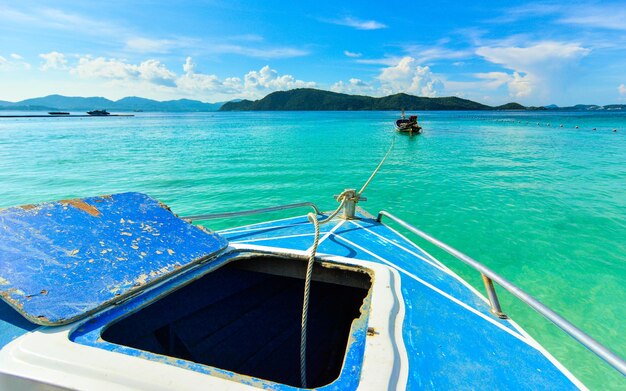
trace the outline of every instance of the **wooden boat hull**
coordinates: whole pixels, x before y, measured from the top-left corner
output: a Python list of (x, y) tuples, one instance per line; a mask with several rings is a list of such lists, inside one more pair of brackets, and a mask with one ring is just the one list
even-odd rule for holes
[(408, 119), (400, 119), (395, 122), (396, 127), (396, 131), (400, 133), (405, 133), (420, 134), (422, 131), (422, 127), (418, 125), (417, 121), (412, 121)]
[(396, 131), (400, 133), (404, 133), (421, 134), (422, 132), (422, 127), (418, 126), (414, 127), (406, 127), (400, 128), (396, 127)]

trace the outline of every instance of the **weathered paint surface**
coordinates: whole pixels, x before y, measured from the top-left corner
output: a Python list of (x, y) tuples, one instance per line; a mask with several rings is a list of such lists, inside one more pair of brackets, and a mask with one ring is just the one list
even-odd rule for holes
[[(51, 305), (45, 301), (58, 295), (56, 281), (66, 284), (62, 313), (76, 312), (76, 299), (84, 296), (81, 290), (90, 291), (93, 297), (105, 297), (103, 303), (115, 301), (179, 267), (186, 272), (170, 277), (167, 281), (101, 313), (78, 326), (70, 337), (74, 342), (170, 365), (266, 389), (291, 390), (295, 388), (179, 359), (151, 353), (103, 341), (101, 335), (107, 325), (159, 299), (178, 287), (187, 284), (243, 254), (222, 254), (204, 265), (196, 261), (207, 258), (200, 253), (214, 253), (227, 244), (223, 239), (182, 222), (149, 197), (132, 194), (30, 206), (0, 211), (0, 291), (15, 307), (42, 308)], [(575, 385), (508, 321), (492, 317), (487, 304), (470, 289), (428, 255), (385, 225), (361, 214), (362, 220), (344, 222), (321, 243), (318, 252), (385, 264), (398, 270), (405, 313), (402, 328), (402, 338), (408, 359), (408, 377), (405, 389), (575, 389)], [(313, 226), (302, 217), (225, 230), (222, 235), (234, 242), (301, 250), (308, 248), (312, 243)], [(343, 368), (338, 379), (322, 389), (353, 389), (358, 388), (367, 338), (377, 338), (376, 329), (367, 337), (367, 315), (363, 315), (354, 322)], [(23, 261), (15, 274), (19, 277), (29, 269), (39, 285), (17, 284), (15, 276), (4, 271), (7, 258), (6, 232), (20, 232), (41, 244), (24, 252), (37, 261)], [(108, 202), (130, 205), (140, 216), (114, 216), (116, 212), (102, 205)], [(20, 324), (14, 320), (6, 322), (9, 337), (14, 338), (32, 329), (29, 324)], [(134, 261), (129, 264), (113, 256), (120, 242), (131, 249)], [(97, 222), (104, 220), (120, 231), (119, 235), (103, 239)], [(57, 280), (41, 276), (41, 268), (51, 266)], [(111, 276), (117, 278), (114, 284), (102, 283), (94, 289), (88, 284), (106, 280)], [(136, 229), (143, 217), (147, 225), (157, 230)], [(32, 225), (43, 216), (47, 216), (48, 224)], [(145, 241), (132, 242), (140, 234), (151, 238)], [(149, 254), (159, 255), (162, 263), (155, 264)], [(162, 236), (170, 236), (173, 244), (165, 246)], [(188, 262), (180, 265), (176, 259), (184, 254)], [(324, 227), (327, 233), (337, 225), (337, 221)], [(367, 314), (370, 301), (369, 297), (364, 304), (363, 314)], [(72, 261), (78, 259), (84, 268), (77, 268)], [(41, 229), (52, 226), (55, 235)], [(161, 220), (169, 222), (163, 226), (155, 223)], [(29, 307), (35, 299), (39, 307)], [(26, 316), (36, 316), (37, 310)], [(65, 213), (73, 215), (64, 219)], [(119, 286), (126, 290), (115, 290)]]
[(0, 210), (0, 294), (4, 300), (33, 323), (45, 325), (57, 325), (71, 322), (138, 291), (153, 282), (213, 256), (227, 246), (227, 241), (218, 235), (196, 227), (176, 217), (161, 203), (145, 195), (137, 193), (125, 193), (114, 195), (62, 201)]
[[(568, 378), (507, 321), (493, 316), (489, 311), (489, 306), (470, 289), (439, 265), (437, 261), (385, 225), (361, 214), (359, 220), (345, 222), (318, 246), (318, 254), (329, 254), (381, 263), (385, 262), (400, 271), (402, 292), (406, 312), (402, 329), (403, 338), (409, 361), (409, 374), (406, 389), (481, 389), (487, 387), (501, 389), (547, 389), (564, 390), (577, 388)], [(301, 250), (308, 248), (312, 243), (312, 236), (299, 236), (313, 231), (312, 225), (303, 217), (225, 230), (220, 233), (233, 242)], [(325, 230), (332, 230), (333, 222)]]
[[(144, 351), (134, 348), (116, 344), (103, 340), (101, 336), (105, 328), (113, 321), (117, 321), (165, 296), (169, 293), (200, 278), (210, 272), (236, 259), (260, 255), (253, 252), (236, 252), (224, 254), (209, 263), (203, 264), (180, 275), (173, 277), (164, 284), (147, 291), (140, 295), (131, 299), (119, 306), (115, 306), (83, 323), (70, 336), (71, 340), (78, 343), (162, 363), (171, 365), (269, 390), (296, 390), (300, 388), (240, 374), (230, 371), (185, 360)], [(371, 303), (371, 290), (360, 309), (361, 314), (352, 324), (344, 361), (339, 377), (331, 383), (317, 389), (324, 390), (354, 390), (358, 387), (367, 331), (367, 322), (369, 315)]]

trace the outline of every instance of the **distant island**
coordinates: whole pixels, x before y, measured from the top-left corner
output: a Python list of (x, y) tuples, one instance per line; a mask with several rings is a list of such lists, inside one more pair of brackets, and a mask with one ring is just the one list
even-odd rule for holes
[[(490, 106), (457, 97), (430, 98), (414, 96), (402, 93), (378, 98), (359, 95), (351, 95), (316, 89), (303, 88), (286, 91), (279, 91), (271, 93), (262, 99), (254, 101), (244, 100), (237, 102), (226, 102), (219, 111), (377, 111), (420, 110), (490, 110), (499, 109)], [(509, 109), (526, 110), (524, 106), (514, 103), (505, 105)]]
[(235, 100), (227, 102), (207, 103), (196, 100), (184, 99), (165, 101), (160, 101), (138, 97), (128, 97), (115, 101), (100, 97), (70, 97), (57, 95), (28, 99), (17, 102), (0, 101), (0, 110), (31, 111), (87, 111), (97, 109), (106, 109), (110, 111), (181, 112), (240, 111), (397, 111), (403, 109), (410, 111), (528, 111), (626, 111), (626, 104), (615, 104), (602, 106), (596, 105), (579, 105), (564, 107), (553, 105), (529, 107), (513, 102), (498, 106), (491, 106), (458, 97), (443, 97), (429, 98), (400, 93), (383, 97), (375, 97), (337, 93), (324, 90), (303, 88), (286, 91), (279, 91), (271, 93), (259, 100)]
[(611, 105), (607, 106), (587, 105), (579, 105), (568, 107), (560, 107), (553, 105), (549, 107), (528, 107), (513, 102), (498, 106), (490, 106), (458, 97), (439, 97), (433, 98), (421, 97), (400, 93), (379, 98), (359, 95), (351, 95), (322, 90), (304, 88), (285, 91), (279, 91), (271, 93), (257, 101), (243, 100), (236, 102), (228, 102), (221, 106), (220, 111), (391, 111), (397, 111), (401, 109), (416, 111), (489, 110), (546, 110), (573, 111), (596, 110), (626, 110), (626, 105)]
[(0, 110), (50, 111), (85, 111), (97, 109), (106, 109), (110, 111), (141, 111), (164, 112), (197, 112), (216, 111), (222, 106), (224, 102), (214, 103), (206, 103), (195, 100), (184, 99), (165, 101), (160, 101), (138, 97), (127, 97), (114, 101), (101, 97), (70, 97), (59, 95), (50, 95), (50, 96), (28, 99), (17, 102), (0, 101)]
[(546, 110), (572, 111), (595, 110), (626, 110), (626, 105), (611, 105), (607, 106), (587, 105), (580, 105), (568, 107), (560, 107), (553, 105), (549, 107), (527, 107), (515, 102), (509, 103), (499, 106), (491, 106), (454, 96), (439, 98), (428, 98), (400, 93), (379, 98), (361, 95), (351, 95), (309, 88), (299, 88), (294, 90), (273, 92), (262, 99), (253, 101), (247, 100), (242, 100), (238, 102), (226, 102), (219, 111), (329, 111), (398, 110), (402, 109), (414, 111), (443, 110)]

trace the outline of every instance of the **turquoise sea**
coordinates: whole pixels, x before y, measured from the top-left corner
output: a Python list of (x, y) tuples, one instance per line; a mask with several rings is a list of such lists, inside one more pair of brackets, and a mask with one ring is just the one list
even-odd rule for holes
[[(398, 134), (390, 157), (365, 193), (368, 200), (360, 205), (373, 214), (386, 209), (475, 258), (526, 290), (625, 358), (626, 352), (626, 113), (454, 112), (417, 112), (425, 133), (412, 137)], [(337, 206), (332, 196), (347, 187), (360, 188), (388, 149), (394, 136), (393, 122), (398, 112), (275, 112), (217, 113), (138, 113), (134, 118), (46, 118), (0, 119), (0, 207), (128, 191), (145, 192), (169, 205), (178, 215), (250, 209), (311, 200), (327, 211)], [(624, 378), (531, 310), (500, 290), (504, 309), (591, 389), (625, 389)], [(216, 229), (302, 213), (307, 209), (205, 223)], [(424, 244), (452, 268), (482, 291), (480, 274)]]

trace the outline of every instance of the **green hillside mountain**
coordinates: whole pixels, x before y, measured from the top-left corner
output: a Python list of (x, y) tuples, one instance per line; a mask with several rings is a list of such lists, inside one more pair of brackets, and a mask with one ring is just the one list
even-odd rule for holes
[(598, 105), (580, 105), (561, 107), (555, 105), (528, 107), (513, 102), (498, 106), (490, 106), (457, 97), (440, 97), (436, 98), (420, 97), (401, 93), (379, 98), (360, 95), (351, 95), (322, 90), (304, 88), (287, 91), (272, 92), (260, 100), (234, 100), (227, 102), (207, 103), (195, 100), (184, 99), (161, 101), (132, 96), (115, 101), (102, 97), (72, 97), (57, 95), (28, 99), (17, 102), (0, 101), (0, 110), (63, 111), (82, 112), (97, 109), (122, 112), (127, 111), (182, 112), (233, 111), (371, 111), (377, 110), (386, 111), (396, 111), (402, 109), (409, 111), (448, 110), (539, 110), (562, 111), (600, 111), (604, 110), (617, 111), (626, 110), (626, 104)]
[(223, 103), (206, 103), (194, 100), (184, 99), (165, 101), (159, 101), (138, 97), (126, 97), (112, 103), (109, 108), (113, 110), (132, 110), (155, 111), (173, 111), (178, 112), (189, 111), (193, 112), (208, 111), (217, 111)]
[(98, 108), (106, 108), (112, 103), (112, 101), (102, 97), (90, 97), (86, 98), (80, 97), (70, 97), (59, 95), (51, 95), (44, 97), (28, 99), (15, 103), (16, 106), (33, 107), (45, 107), (69, 110), (79, 110), (86, 109), (90, 110)]
[(398, 110), (403, 108), (407, 110), (491, 110), (495, 108), (483, 104), (456, 97), (431, 98), (414, 96), (402, 93), (379, 98), (357, 95), (351, 95), (314, 89), (303, 88), (286, 91), (280, 91), (271, 93), (262, 99), (255, 101), (245, 100), (238, 102), (227, 102), (219, 110), (224, 111), (347, 111), (370, 110)]
[(528, 109), (524, 106), (520, 104), (515, 102), (511, 102), (503, 105), (497, 106), (494, 108), (497, 110), (525, 110)]

